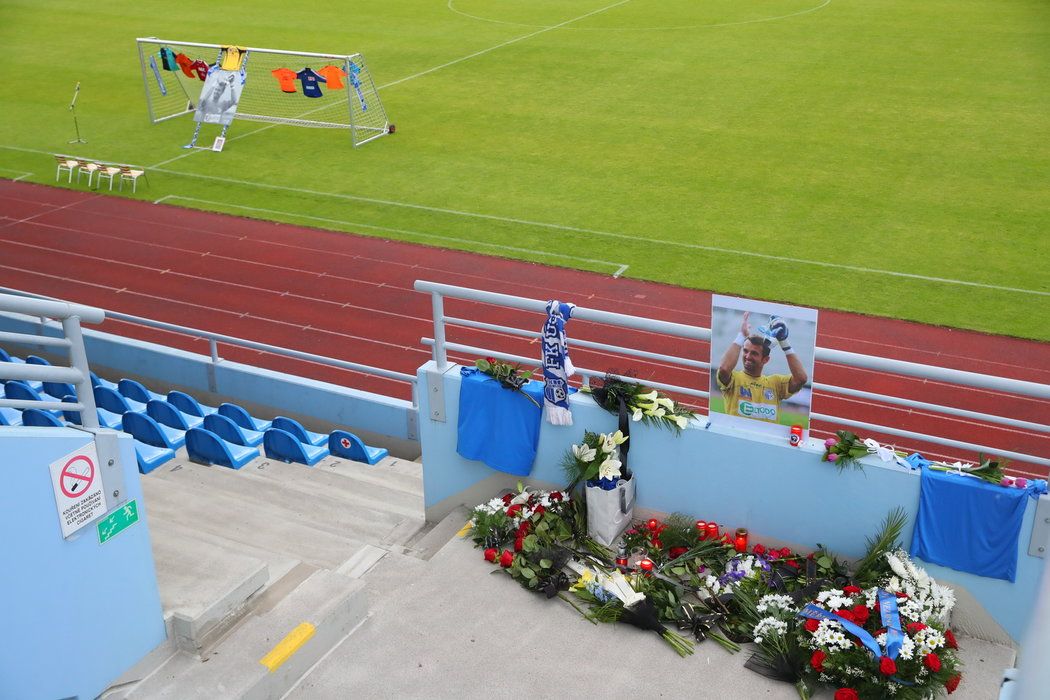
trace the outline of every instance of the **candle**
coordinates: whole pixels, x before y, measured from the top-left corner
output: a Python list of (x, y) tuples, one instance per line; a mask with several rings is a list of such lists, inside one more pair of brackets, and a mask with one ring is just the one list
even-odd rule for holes
[(748, 546), (748, 531), (744, 528), (738, 528), (736, 531), (736, 536), (734, 542), (734, 547), (736, 551), (743, 552), (747, 550)]
[(659, 526), (659, 522), (655, 518), (648, 520), (647, 524), (649, 531), (656, 531)]
[(707, 535), (706, 539), (710, 539), (714, 540), (718, 539), (719, 535), (719, 531), (718, 526), (716, 522), (708, 522), (706, 526), (706, 531)]
[(646, 558), (641, 561), (639, 566), (642, 572), (647, 575), (651, 574), (654, 568), (654, 564), (652, 560)]
[(705, 539), (706, 535), (706, 530), (707, 522), (703, 520), (696, 520), (696, 527), (698, 534), (700, 540)]

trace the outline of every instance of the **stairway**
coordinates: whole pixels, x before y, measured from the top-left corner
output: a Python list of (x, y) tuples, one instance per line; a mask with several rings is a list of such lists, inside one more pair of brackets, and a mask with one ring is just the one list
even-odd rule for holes
[[(422, 567), (426, 550), (432, 549), (423, 515), (422, 464), (389, 457), (374, 466), (328, 456), (314, 468), (259, 457), (240, 470), (191, 463), (182, 449), (174, 460), (142, 478), (145, 515), (150, 527), (159, 586), (169, 641), (115, 682), (102, 698), (146, 700), (205, 698), (281, 698), (303, 675), (368, 617), (371, 587), (380, 594), (394, 582)], [(382, 578), (381, 587), (369, 586), (372, 578)]]

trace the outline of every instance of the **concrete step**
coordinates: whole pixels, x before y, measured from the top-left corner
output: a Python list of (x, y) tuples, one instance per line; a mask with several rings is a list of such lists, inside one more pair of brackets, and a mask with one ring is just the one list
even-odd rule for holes
[(207, 636), (240, 613), (253, 595), (262, 589), (271, 579), (267, 562), (244, 553), (239, 546), (201, 539), (178, 526), (159, 518), (151, 520), (151, 537), (164, 618), (169, 619), (172, 641), (179, 649), (198, 653), (203, 647)]
[[(221, 508), (215, 511), (215, 517), (223, 519), (231, 512), (239, 513), (252, 507), (284, 511), (281, 520), (293, 519), (311, 525), (316, 529), (365, 541), (381, 541), (403, 521), (406, 516), (382, 509), (382, 503), (359, 496), (353, 502), (334, 489), (304, 486), (309, 482), (308, 467), (264, 460), (256, 468), (246, 467), (239, 471), (175, 460), (151, 475), (150, 486), (177, 484), (193, 489), (199, 494), (208, 494), (214, 497), (225, 496), (237, 503), (235, 508)], [(278, 472), (287, 476), (282, 479), (259, 478), (263, 472)], [(290, 481), (296, 488), (285, 486)], [(157, 489), (152, 489), (148, 495), (153, 495)]]
[(335, 569), (364, 545), (365, 541), (317, 527), (316, 519), (302, 512), (294, 513), (285, 508), (260, 501), (251, 501), (226, 492), (207, 489), (195, 484), (146, 478), (142, 484), (151, 519), (158, 518), (185, 529), (190, 533), (207, 533), (214, 537), (267, 552), (273, 557), (298, 560), (320, 568)]
[(336, 498), (348, 506), (369, 510), (378, 510), (413, 518), (422, 518), (424, 513), (423, 493), (421, 484), (405, 490), (396, 484), (391, 486), (390, 478), (379, 472), (369, 471), (379, 468), (333, 457), (328, 457), (312, 467), (269, 460), (246, 466), (241, 472), (249, 475), (265, 477), (280, 484), (281, 489), (294, 489), (301, 493), (313, 496), (317, 495)]
[(367, 617), (367, 599), (363, 582), (351, 579), (331, 571), (316, 571), (292, 591), (269, 606), (263, 604), (203, 659), (195, 659), (184, 653), (178, 655), (126, 694), (126, 698), (138, 700), (278, 700), (318, 661), (360, 624)]

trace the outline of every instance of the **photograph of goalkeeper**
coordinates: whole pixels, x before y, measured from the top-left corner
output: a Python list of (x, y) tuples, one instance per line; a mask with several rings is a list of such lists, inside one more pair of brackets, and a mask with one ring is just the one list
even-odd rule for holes
[(788, 436), (792, 424), (808, 429), (811, 398), (810, 379), (812, 371), (816, 330), (816, 311), (765, 302), (716, 296), (712, 308), (712, 331), (711, 414), (712, 424), (723, 423), (746, 429)]

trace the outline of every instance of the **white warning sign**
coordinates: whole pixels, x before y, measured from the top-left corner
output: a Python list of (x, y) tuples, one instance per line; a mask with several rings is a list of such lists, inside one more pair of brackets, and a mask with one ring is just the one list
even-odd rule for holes
[(50, 470), (63, 538), (68, 537), (106, 512), (106, 501), (104, 495), (96, 448), (93, 441), (83, 447), (51, 464)]

